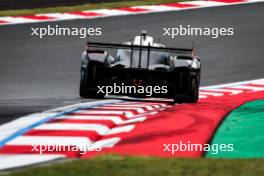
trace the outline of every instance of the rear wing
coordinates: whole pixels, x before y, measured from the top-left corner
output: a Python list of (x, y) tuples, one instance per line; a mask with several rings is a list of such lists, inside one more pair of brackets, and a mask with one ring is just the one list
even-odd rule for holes
[(194, 50), (192, 49), (182, 48), (178, 48), (160, 47), (154, 47), (149, 45), (147, 46), (138, 45), (126, 44), (119, 44), (107, 43), (91, 42), (87, 42), (87, 52), (89, 52), (94, 51), (90, 49), (90, 47), (94, 47), (98, 49), (98, 48), (121, 49), (127, 49), (131, 50), (130, 57), (130, 67), (132, 67), (132, 64), (134, 56), (134, 50), (138, 50), (139, 52), (139, 61), (138, 68), (142, 68), (141, 64), (142, 56), (142, 50), (145, 51), (147, 51), (147, 69), (149, 68), (150, 56), (150, 51), (163, 52), (167, 52), (171, 54), (173, 53), (177, 55), (177, 54), (181, 54), (179, 55), (183, 57), (181, 58), (184, 59), (193, 60), (193, 56)]
[(121, 49), (131, 49), (131, 51), (136, 50), (143, 50), (152, 51), (167, 52), (176, 53), (185, 55), (189, 56), (193, 56), (194, 52), (194, 49), (192, 48), (179, 48), (161, 47), (154, 47), (149, 45), (149, 46), (136, 45), (126, 44), (107, 43), (91, 42), (87, 42), (88, 49), (90, 48), (88, 47), (104, 48)]

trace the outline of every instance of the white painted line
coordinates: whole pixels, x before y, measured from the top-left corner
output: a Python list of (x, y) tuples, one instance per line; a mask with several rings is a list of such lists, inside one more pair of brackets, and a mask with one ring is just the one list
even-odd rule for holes
[(259, 80), (253, 81), (251, 83), (253, 84), (264, 85), (264, 79)]
[(128, 125), (126, 126), (116, 127), (111, 129), (106, 135), (111, 135), (125, 132), (129, 132), (135, 128), (135, 125)]
[(79, 15), (72, 14), (62, 13), (49, 13), (47, 14), (38, 14), (40, 15), (49, 17), (62, 20), (74, 19), (87, 18), (87, 17)]
[(145, 108), (150, 111), (154, 109), (152, 106), (148, 105), (142, 105), (138, 104), (140, 105), (130, 104), (126, 105), (122, 104), (110, 104), (112, 105), (107, 105), (109, 108), (109, 106), (114, 107), (130, 107), (141, 108)]
[(263, 2), (263, 0), (248, 0), (245, 2), (253, 2), (251, 3), (259, 2)]
[(103, 148), (111, 148), (115, 146), (121, 139), (122, 138), (116, 137), (112, 138), (111, 138), (99, 140), (93, 144), (90, 148), (90, 149)]
[(136, 8), (140, 8), (149, 10), (153, 12), (159, 12), (170, 11), (174, 11), (179, 9), (181, 8), (167, 6), (163, 5), (150, 5), (148, 6), (135, 6)]
[(27, 23), (38, 22), (36, 20), (23, 18), (19, 17), (0, 17), (0, 20), (6, 21), (12, 24)]
[(39, 126), (33, 129), (38, 130), (75, 130), (92, 131), (96, 131), (98, 134), (103, 135), (110, 130), (106, 125), (99, 124), (95, 124), (89, 123), (90, 124), (80, 123), (46, 123), (44, 124)]
[(51, 161), (57, 159), (65, 158), (65, 156), (64, 155), (54, 154), (41, 154), (43, 155), (35, 154), (19, 154), (13, 155), (1, 154), (0, 157), (0, 170), (3, 170), (15, 168), (28, 166), (34, 164), (46, 162)]
[(200, 6), (205, 7), (220, 6), (224, 5), (228, 5), (228, 3), (213, 1), (205, 1), (199, 0), (197, 1), (192, 1), (180, 2), (180, 4), (187, 4)]
[(139, 113), (145, 113), (146, 111), (144, 109), (136, 107), (126, 107), (122, 106), (124, 107), (116, 106), (102, 106), (100, 107), (96, 107), (96, 109), (111, 110), (115, 109), (120, 110), (134, 110), (138, 112)]
[(245, 89), (255, 91), (263, 91), (264, 89), (264, 87), (249, 86), (244, 85), (246, 86), (240, 85), (242, 86), (238, 86), (232, 87), (230, 88), (239, 89)]
[(213, 96), (222, 96), (225, 94), (221, 93), (207, 92), (200, 91), (201, 96), (202, 95)]
[(90, 114), (97, 114), (112, 115), (124, 115), (128, 118), (132, 118), (136, 116), (135, 114), (129, 111), (113, 111), (107, 110), (109, 111), (91, 110), (80, 110), (75, 112), (79, 114), (85, 114), (83, 115)]
[(134, 118), (127, 120), (125, 120), (121, 123), (119, 124), (126, 124), (133, 123), (142, 122), (146, 120), (146, 117), (136, 117), (138, 118)]
[(97, 115), (64, 115), (66, 116), (61, 116), (55, 119), (65, 119), (80, 120), (109, 120), (116, 124), (119, 124), (123, 122), (123, 119), (121, 117), (117, 116), (107, 116), (99, 115), (101, 116)]
[(82, 116), (76, 115), (64, 115), (66, 116), (62, 116), (55, 119), (64, 119), (81, 120), (109, 120), (116, 124), (116, 125), (132, 123), (141, 122), (145, 120), (146, 118), (147, 117), (143, 117), (133, 118), (128, 120), (124, 120), (121, 118), (117, 116), (95, 116), (85, 115), (87, 116), (80, 115)]
[(163, 107), (168, 107), (169, 105), (162, 103), (157, 103), (147, 102), (143, 102), (139, 104), (138, 102), (125, 102), (121, 104), (124, 105), (134, 105), (147, 106), (151, 106), (157, 109)]
[(199, 94), (199, 99), (208, 98), (206, 97), (208, 96), (204, 95)]
[(118, 10), (112, 9), (97, 9), (99, 10), (94, 10), (82, 11), (85, 12), (93, 12), (103, 14), (106, 16), (115, 16), (124, 15), (131, 14), (131, 12)]
[(264, 79), (255, 79), (257, 80), (253, 80), (238, 82), (230, 83), (222, 84), (211, 86), (201, 87), (200, 90), (206, 90), (213, 89), (224, 88), (228, 88), (233, 87), (238, 85), (247, 84), (258, 82), (264, 82)]
[(222, 88), (218, 89), (211, 90), (209, 91), (218, 92), (222, 92), (226, 93), (227, 92), (232, 94), (233, 95), (239, 94), (245, 92), (243, 90), (239, 90), (227, 89), (229, 88), (225, 89), (220, 89)]

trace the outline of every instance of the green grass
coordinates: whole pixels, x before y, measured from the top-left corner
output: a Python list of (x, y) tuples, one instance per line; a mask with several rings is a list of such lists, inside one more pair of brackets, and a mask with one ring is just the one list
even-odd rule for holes
[(0, 11), (0, 16), (10, 16), (25, 15), (29, 15), (39, 13), (43, 13), (62, 12), (67, 12), (85, 10), (97, 9), (108, 8), (112, 8), (125, 7), (143, 5), (149, 5), (165, 3), (172, 2), (185, 1), (187, 0), (140, 0), (136, 1), (128, 1), (116, 2), (100, 3), (86, 4), (82, 5), (70, 6), (54, 7), (46, 8), (26, 9), (16, 10), (4, 10)]
[(85, 160), (77, 160), (49, 165), (43, 166), (37, 166), (9, 173), (13, 176), (133, 176), (172, 176), (264, 176), (264, 160), (260, 159), (245, 159), (241, 160), (227, 159), (214, 159), (204, 158), (200, 159), (182, 158), (166, 158), (144, 157), (132, 157), (113, 155), (106, 155), (97, 157)]

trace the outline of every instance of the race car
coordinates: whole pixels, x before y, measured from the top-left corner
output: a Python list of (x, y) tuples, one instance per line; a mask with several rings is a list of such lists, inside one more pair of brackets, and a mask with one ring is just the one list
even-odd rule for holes
[[(104, 98), (105, 95), (113, 94), (114, 95), (123, 95), (135, 97), (146, 97), (171, 98), (176, 103), (194, 103), (198, 101), (201, 69), (200, 59), (196, 56), (194, 56), (194, 48), (171, 48), (159, 43), (155, 43), (153, 37), (147, 35), (147, 31), (143, 31), (142, 33), (131, 40), (122, 44), (108, 43), (88, 42), (85, 50), (82, 55), (81, 63), (80, 96), (84, 98)], [(118, 92), (114, 90), (118, 88)], [(161, 91), (154, 91), (159, 89)], [(148, 93), (150, 89), (152, 92)]]

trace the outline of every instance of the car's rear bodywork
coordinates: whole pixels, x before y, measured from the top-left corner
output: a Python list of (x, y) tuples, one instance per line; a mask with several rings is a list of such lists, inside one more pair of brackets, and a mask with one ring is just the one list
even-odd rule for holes
[[(120, 44), (98, 43), (92, 42), (88, 42), (88, 46), (82, 57), (81, 75), (80, 96), (87, 98), (101, 98), (105, 95), (102, 92), (98, 94), (98, 86), (111, 86), (115, 85), (138, 86), (167, 86), (167, 93), (157, 93), (153, 92), (151, 96), (153, 97), (168, 98), (173, 98), (175, 102), (194, 102), (198, 101), (200, 77), (200, 62), (198, 58), (192, 55), (194, 49), (167, 48), (161, 45), (157, 46), (150, 46), (150, 44), (146, 46), (136, 45), (132, 43)], [(128, 92), (118, 92), (119, 95), (138, 96), (143, 97), (147, 95)], [(116, 50), (116, 54), (115, 57), (106, 50)]]

